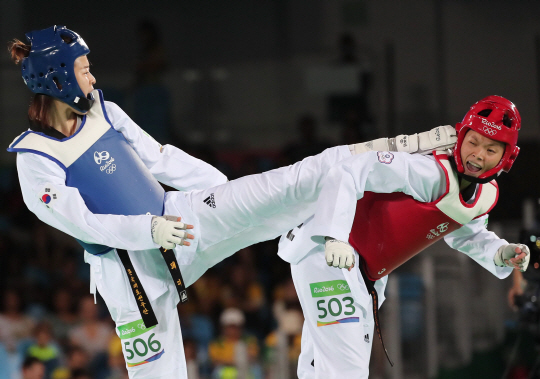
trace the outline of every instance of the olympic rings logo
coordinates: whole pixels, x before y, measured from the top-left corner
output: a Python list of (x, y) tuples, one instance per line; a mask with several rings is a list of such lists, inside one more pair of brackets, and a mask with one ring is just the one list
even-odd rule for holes
[(484, 126), (483, 129), (484, 132), (491, 136), (495, 135), (497, 132), (497, 130), (489, 128), (490, 127)]
[(111, 164), (106, 170), (107, 175), (108, 174), (112, 174), (116, 169), (116, 165), (115, 164)]
[(107, 151), (97, 152), (97, 150), (94, 154), (94, 158), (95, 162), (99, 165), (103, 161), (105, 161), (109, 159), (110, 155)]
[(340, 290), (344, 291), (348, 291), (349, 289), (349, 285), (345, 284), (338, 284), (337, 287)]

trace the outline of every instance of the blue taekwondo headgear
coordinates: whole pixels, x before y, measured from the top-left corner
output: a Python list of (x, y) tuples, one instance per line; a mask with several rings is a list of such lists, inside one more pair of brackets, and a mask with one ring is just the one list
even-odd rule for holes
[[(88, 54), (90, 50), (84, 41), (77, 33), (64, 27), (55, 25), (46, 29), (30, 32), (25, 35), (32, 45), (29, 55), (22, 60), (22, 74), (24, 82), (32, 92), (51, 96), (67, 104), (80, 112), (85, 113), (91, 108), (95, 100), (91, 93), (86, 96), (78, 85), (74, 70), (74, 62), (78, 57)], [(66, 43), (61, 37), (69, 37), (72, 42)]]

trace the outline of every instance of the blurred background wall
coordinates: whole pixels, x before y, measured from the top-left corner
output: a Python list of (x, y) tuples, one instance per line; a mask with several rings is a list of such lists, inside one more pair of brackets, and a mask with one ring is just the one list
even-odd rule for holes
[[(172, 1), (137, 2), (96, 0), (88, 4), (23, 0), (0, 1), (0, 40), (23, 39), (25, 32), (54, 24), (67, 26), (81, 34), (91, 49), (92, 71), (106, 98), (119, 104), (142, 127), (162, 143), (171, 143), (213, 164), (232, 178), (293, 162), (330, 145), (423, 131), (442, 124), (456, 124), (475, 101), (494, 93), (508, 98), (518, 106), (523, 122), (519, 143), (522, 151), (510, 175), (500, 179), (501, 198), (489, 221), (502, 237), (517, 242), (525, 231), (537, 229), (538, 181), (540, 126), (540, 2), (531, 0), (298, 0)], [(409, 322), (408, 336), (400, 328), (390, 333), (401, 341), (403, 360), (398, 370), (386, 370), (374, 342), (374, 375), (393, 377), (435, 377), (444, 366), (454, 369), (471, 364), (474, 351), (504, 346), (506, 321), (515, 319), (506, 305), (506, 294), (511, 281), (497, 281), (440, 245), (395, 273), (394, 300), (389, 294), (388, 315), (391, 325)], [(29, 233), (24, 217), (32, 218), (21, 202), (14, 166), (15, 156), (0, 148), (4, 248), (0, 252), (4, 264), (2, 288), (14, 288), (16, 273), (7, 270), (12, 261), (8, 247), (23, 239), (29, 258), (34, 250), (35, 233), (55, 234), (36, 223)], [(19, 70), (4, 54), (0, 55), (0, 145), (5, 147), (27, 127), (26, 112), (31, 95), (22, 82)], [(275, 291), (286, 285), (288, 267), (275, 258), (275, 243), (255, 248), (263, 258), (252, 264), (260, 269), (256, 279), (265, 295), (268, 307), (261, 319), (267, 326), (278, 325), (271, 312)], [(532, 208), (532, 222), (523, 225), (525, 199)], [(224, 272), (246, 264), (232, 260), (231, 266), (218, 268)], [(275, 267), (271, 274), (263, 270), (269, 264)], [(504, 367), (496, 375), (475, 377), (501, 377)], [(217, 310), (213, 319), (218, 330)]]
[[(136, 33), (139, 22), (144, 19), (155, 23), (164, 47), (168, 70), (161, 81), (171, 90), (174, 126), (189, 138), (243, 147), (266, 146), (278, 147), (291, 138), (291, 123), (299, 112), (312, 112), (320, 118), (325, 136), (336, 138), (335, 126), (328, 118), (328, 98), (322, 89), (317, 90), (309, 81), (310, 70), (342, 64), (339, 42), (342, 33), (350, 33), (353, 40), (351, 63), (372, 73), (370, 104), (375, 123), (369, 128), (372, 134), (383, 134), (389, 129), (398, 133), (418, 130), (417, 116), (436, 123), (456, 123), (472, 103), (485, 95), (495, 93), (508, 97), (518, 105), (524, 119), (523, 138), (538, 138), (538, 48), (540, 3), (525, 0), (514, 3), (503, 0), (444, 1), (414, 0), (403, 2), (386, 0), (374, 1), (275, 0), (222, 2), (206, 0), (194, 2), (180, 1), (162, 1), (155, 3), (110, 2), (99, 0), (84, 9), (53, 6), (46, 2), (3, 0), (2, 5), (2, 36), (5, 41), (15, 37), (22, 39), (25, 31), (61, 24), (77, 30), (91, 47), (90, 59), (100, 87), (128, 91), (135, 81), (134, 74), (141, 47), (141, 40)], [(15, 67), (2, 54), (2, 72), (3, 118), (19, 112), (14, 119), (3, 122), (7, 131), (19, 132), (26, 95)], [(194, 112), (206, 111), (204, 136), (192, 136), (184, 132), (195, 127)], [(19, 106), (11, 108), (10, 100)]]

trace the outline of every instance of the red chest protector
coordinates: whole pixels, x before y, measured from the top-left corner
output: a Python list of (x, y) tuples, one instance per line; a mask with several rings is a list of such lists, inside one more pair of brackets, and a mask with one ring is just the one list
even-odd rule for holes
[(460, 195), (458, 178), (452, 168), (446, 154), (434, 152), (434, 156), (446, 174), (446, 192), (434, 202), (426, 203), (417, 201), (412, 197), (400, 192), (386, 194), (367, 192), (357, 203), (355, 217), (348, 241), (363, 258), (366, 272), (370, 280), (380, 279), (423, 250), (446, 235), (474, 219), (488, 213), (496, 204), (498, 197), (498, 187), (495, 181), (479, 186), (475, 200), (472, 204), (465, 203)]

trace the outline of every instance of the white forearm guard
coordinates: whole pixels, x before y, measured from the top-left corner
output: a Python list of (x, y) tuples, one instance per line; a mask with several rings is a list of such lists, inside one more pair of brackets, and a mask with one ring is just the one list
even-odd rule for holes
[(360, 154), (369, 151), (392, 151), (424, 154), (428, 154), (435, 150), (445, 150), (453, 147), (457, 140), (455, 129), (449, 125), (445, 125), (434, 128), (429, 131), (411, 135), (399, 135), (394, 138), (381, 138), (363, 143), (354, 144), (349, 146), (352, 154)]
[[(392, 150), (389, 144), (389, 140), (393, 140), (395, 139), (384, 138), (380, 138), (375, 140), (362, 143), (352, 144), (354, 145), (349, 145), (350, 150), (353, 155), (357, 154), (361, 154), (370, 151), (398, 151), (396, 150)], [(395, 147), (395, 142), (394, 145)]]

